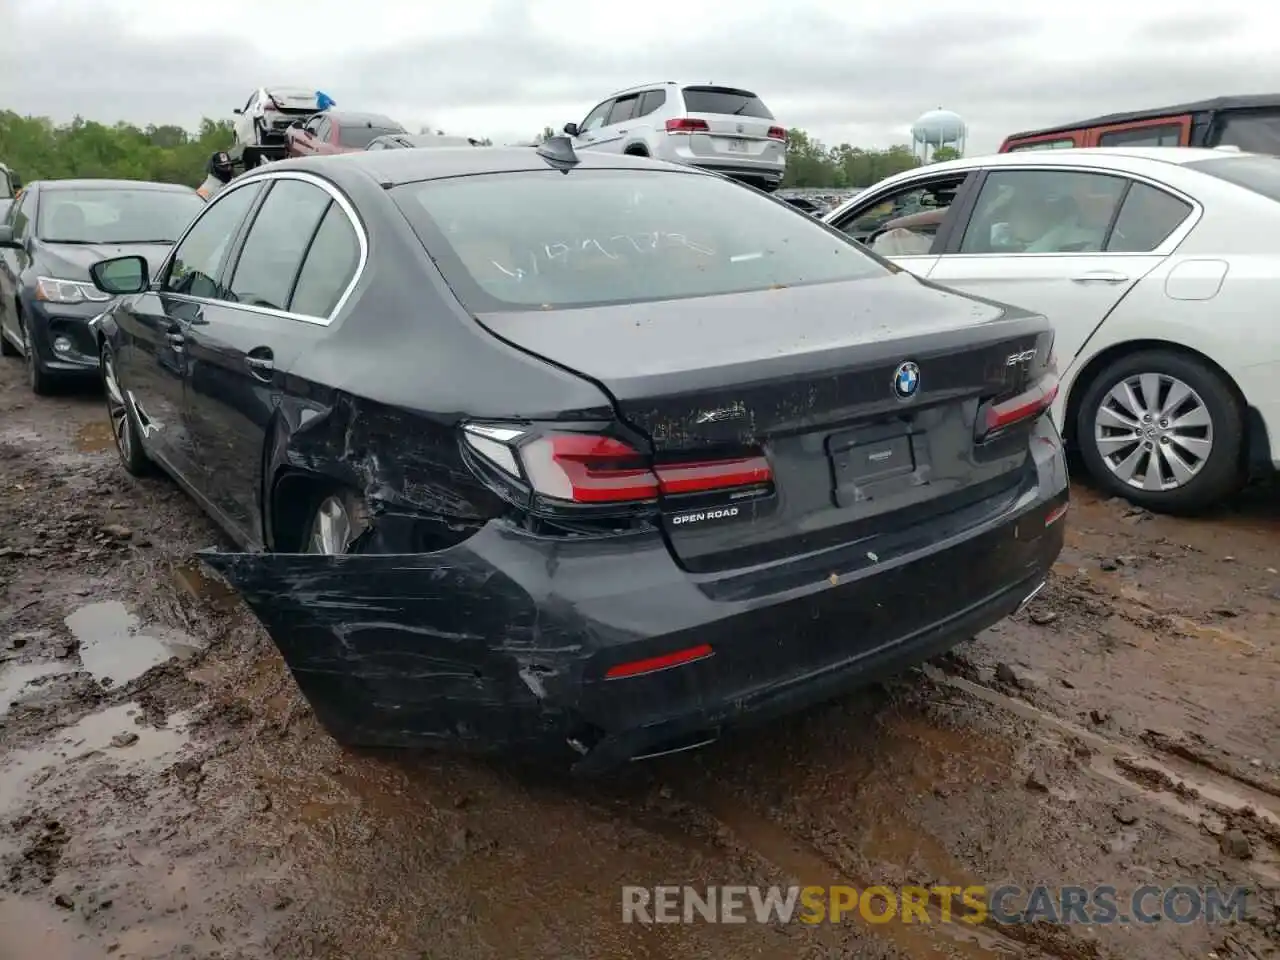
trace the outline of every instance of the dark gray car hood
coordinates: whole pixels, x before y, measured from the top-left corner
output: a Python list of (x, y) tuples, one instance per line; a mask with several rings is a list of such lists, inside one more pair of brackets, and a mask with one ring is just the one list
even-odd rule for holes
[(154, 276), (172, 247), (170, 243), (158, 244), (69, 244), (40, 241), (39, 250), (35, 259), (37, 268), (41, 274), (69, 280), (89, 280), (89, 268), (99, 261), (127, 255), (140, 255), (147, 259), (150, 275)]

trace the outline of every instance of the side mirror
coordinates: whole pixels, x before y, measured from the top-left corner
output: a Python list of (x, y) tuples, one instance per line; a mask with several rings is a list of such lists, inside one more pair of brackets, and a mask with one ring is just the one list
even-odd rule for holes
[(570, 136), (579, 136), (579, 126), (575, 123), (571, 122), (565, 124), (563, 128), (564, 133)]
[(7, 224), (0, 224), (0, 248), (23, 249), (22, 244), (14, 239), (13, 230), (12, 226)]
[(232, 112), (235, 115), (243, 115), (243, 108), (234, 108)]
[(144, 257), (134, 255), (118, 257), (95, 263), (90, 269), (90, 275), (95, 286), (104, 293), (119, 295), (139, 293), (147, 289), (150, 283), (148, 263)]

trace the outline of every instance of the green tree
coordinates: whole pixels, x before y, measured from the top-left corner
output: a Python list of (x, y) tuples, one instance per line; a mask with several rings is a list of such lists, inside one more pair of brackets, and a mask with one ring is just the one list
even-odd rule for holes
[(919, 161), (907, 145), (896, 145), (884, 150), (858, 148), (845, 143), (829, 148), (802, 130), (792, 129), (788, 131), (787, 152), (787, 167), (783, 183), (784, 187), (818, 188), (857, 188), (869, 186), (883, 178), (919, 165)]
[(931, 162), (941, 162), (959, 159), (963, 156), (958, 149), (949, 145), (943, 145), (936, 148), (930, 158)]
[(195, 185), (204, 179), (207, 161), (213, 152), (229, 148), (233, 141), (231, 122), (205, 119), (194, 134), (176, 125), (152, 125), (143, 129), (123, 122), (109, 126), (76, 116), (70, 123), (57, 125), (47, 118), (21, 116), (13, 112), (0, 110), (0, 159), (27, 180), (96, 177), (165, 181)]

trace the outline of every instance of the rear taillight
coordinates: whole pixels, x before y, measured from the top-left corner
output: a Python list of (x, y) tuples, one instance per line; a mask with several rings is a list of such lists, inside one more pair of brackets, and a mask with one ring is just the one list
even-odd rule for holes
[(978, 424), (980, 441), (1013, 425), (1042, 415), (1053, 405), (1059, 389), (1059, 379), (1053, 371), (1045, 374), (1027, 390), (998, 402), (989, 402), (980, 410)]
[(785, 129), (779, 126), (773, 126), (769, 128), (767, 136), (770, 139), (786, 142), (787, 138), (787, 133)]
[(502, 425), (467, 424), (462, 432), (466, 445), (490, 467), (496, 467), (506, 479), (527, 486), (538, 496), (561, 503), (582, 505), (631, 504), (654, 501), (663, 496), (677, 496), (763, 486), (772, 483), (771, 467), (764, 455), (738, 456), (654, 465), (644, 453), (620, 439), (608, 435), (554, 431)]
[(665, 129), (668, 134), (688, 134), (709, 132), (709, 126), (707, 122), (701, 119), (685, 118), (674, 118), (666, 120)]

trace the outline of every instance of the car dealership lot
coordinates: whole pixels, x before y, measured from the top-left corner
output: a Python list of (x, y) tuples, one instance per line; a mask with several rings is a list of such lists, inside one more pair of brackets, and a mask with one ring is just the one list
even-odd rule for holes
[(1076, 487), (1065, 552), (1047, 589), (1028, 611), (927, 670), (774, 726), (588, 786), (463, 759), (345, 754), (318, 727), (266, 636), (231, 595), (189, 563), (194, 550), (221, 541), (190, 500), (165, 479), (130, 480), (119, 467), (98, 394), (33, 399), (15, 362), (0, 363), (0, 507), (7, 515), (0, 556), (0, 956), (231, 957), (902, 957), (1027, 955), (1049, 957), (1266, 957), (1280, 945), (1273, 902), (1244, 925), (952, 930), (938, 925), (622, 926), (623, 885), (760, 883), (865, 884), (1280, 884), (1280, 618), (1280, 508), (1275, 489), (1254, 490), (1210, 520), (1158, 518)]

